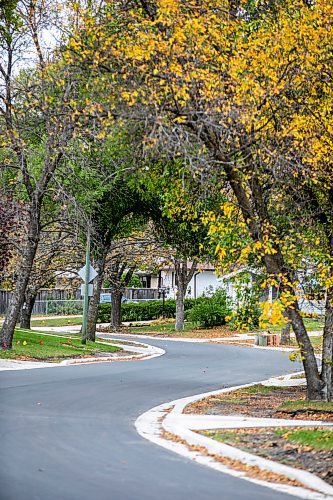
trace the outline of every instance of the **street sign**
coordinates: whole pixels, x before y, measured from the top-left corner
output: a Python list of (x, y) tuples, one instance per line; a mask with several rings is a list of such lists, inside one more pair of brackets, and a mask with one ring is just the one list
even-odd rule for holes
[[(93, 296), (93, 286), (94, 285), (90, 284), (88, 286), (88, 295), (89, 297)], [(81, 296), (85, 296), (85, 284), (82, 284), (80, 288), (81, 292)]]
[(111, 303), (111, 293), (101, 293), (100, 296), (100, 303)]
[[(97, 274), (98, 274), (96, 270), (90, 265), (89, 272), (89, 279), (88, 281), (89, 283), (96, 278)], [(85, 281), (86, 266), (83, 266), (78, 272), (79, 276)]]

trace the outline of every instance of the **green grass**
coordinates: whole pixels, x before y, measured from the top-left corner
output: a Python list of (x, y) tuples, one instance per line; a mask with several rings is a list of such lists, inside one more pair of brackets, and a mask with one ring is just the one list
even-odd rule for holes
[(231, 431), (222, 431), (218, 432), (214, 431), (204, 431), (202, 432), (198, 432), (208, 437), (215, 440), (220, 442), (231, 443), (237, 443), (240, 439), (235, 432)]
[[(307, 318), (303, 318), (304, 320), (305, 327), (306, 327), (308, 332), (313, 331), (318, 331), (323, 330), (324, 326), (324, 323), (322, 319)], [(268, 330), (272, 332), (273, 333), (281, 333), (282, 328), (283, 327), (279, 326), (268, 325), (263, 331), (267, 331)]]
[(289, 441), (302, 445), (311, 447), (318, 450), (333, 450), (333, 431), (328, 429), (300, 429), (292, 430), (280, 429), (275, 431), (277, 435), (281, 436)]
[(288, 410), (293, 411), (302, 410), (324, 411), (333, 412), (333, 402), (313, 401), (295, 400), (297, 401), (287, 401), (281, 404), (279, 408)]
[[(165, 333), (177, 333), (178, 335), (182, 333), (182, 332), (176, 332), (175, 329), (175, 323), (163, 323), (159, 324), (150, 324), (146, 326), (130, 326), (129, 329), (132, 333), (148, 333), (152, 332)], [(194, 329), (194, 325), (190, 323), (185, 323), (183, 331), (191, 331)]]
[(74, 317), (68, 316), (69, 317), (61, 318), (53, 318), (37, 319), (33, 319), (33, 317), (32, 316), (31, 325), (33, 327), (54, 327), (72, 325), (81, 325), (82, 323), (82, 316), (78, 317)]
[(41, 360), (45, 360), (60, 361), (65, 358), (86, 357), (93, 356), (94, 351), (102, 351), (112, 353), (120, 350), (120, 348), (115, 346), (102, 344), (88, 341), (86, 345), (82, 345), (79, 337), (65, 337), (42, 334), (28, 330), (16, 329), (14, 336), (12, 350), (0, 350), (0, 358), (13, 359), (23, 357), (31, 358)]
[[(319, 450), (333, 450), (333, 430), (327, 429), (287, 429), (275, 429), (275, 434), (291, 442)], [(217, 441), (237, 445), (240, 441), (242, 437), (231, 431), (203, 431), (202, 434)]]
[(305, 373), (303, 372), (300, 374), (299, 374), (291, 376), (291, 379), (304, 379), (305, 377)]
[(256, 393), (261, 394), (268, 394), (276, 390), (281, 390), (281, 387), (277, 386), (264, 386), (259, 384), (247, 388), (241, 389), (242, 393), (247, 393), (252, 394)]

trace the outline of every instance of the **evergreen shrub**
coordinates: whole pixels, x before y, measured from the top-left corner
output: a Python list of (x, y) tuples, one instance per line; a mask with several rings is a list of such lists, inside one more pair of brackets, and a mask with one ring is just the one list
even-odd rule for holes
[(217, 289), (211, 296), (205, 300), (198, 303), (187, 312), (186, 317), (190, 322), (194, 323), (197, 327), (212, 328), (212, 327), (225, 325), (227, 321), (227, 317), (231, 314), (231, 303), (225, 291), (221, 289)]
[[(145, 321), (157, 319), (161, 317), (163, 313), (163, 300), (148, 300), (143, 302), (128, 302), (122, 304), (122, 321), (130, 322), (131, 321)], [(98, 323), (110, 323), (111, 310), (112, 304), (108, 303), (99, 305), (97, 320)], [(176, 311), (176, 301), (172, 299), (166, 299), (164, 306), (164, 313), (166, 318), (174, 318)], [(190, 309), (195, 305), (209, 300), (208, 298), (200, 298), (196, 299), (185, 299), (184, 307), (186, 311)]]

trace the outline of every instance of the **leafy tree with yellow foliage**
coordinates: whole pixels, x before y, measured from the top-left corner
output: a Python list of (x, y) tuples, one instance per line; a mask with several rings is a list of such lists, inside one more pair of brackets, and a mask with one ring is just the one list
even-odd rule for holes
[[(256, 253), (265, 267), (270, 281), (278, 283), (285, 314), (292, 325), (301, 351), (310, 399), (332, 400), (332, 359), (333, 337), (332, 284), (333, 269), (332, 192), (332, 81), (331, 68), (333, 3), (329, 0), (306, 1), (216, 0), (171, 0), (139, 1), (104, 3), (97, 16), (90, 8), (76, 6), (79, 30), (73, 36), (73, 50), (79, 46), (82, 61), (99, 69), (102, 84), (118, 88), (124, 103), (124, 114), (131, 119), (144, 119), (146, 127), (146, 147), (153, 147), (159, 143), (175, 152), (198, 158), (198, 173), (205, 162), (218, 177), (221, 187), (231, 194), (230, 201), (241, 214), (244, 231), (251, 240), (239, 253)], [(285, 229), (276, 216), (276, 204), (286, 203), (295, 193), (303, 200), (302, 211), (313, 228), (320, 226), (323, 258), (322, 274), (326, 281), (327, 299), (323, 359), (320, 372), (297, 302), (297, 261), (291, 262), (290, 255), (297, 257), (292, 239), (286, 237)], [(223, 207), (224, 216), (228, 217), (229, 205)], [(224, 259), (222, 244), (217, 253)]]

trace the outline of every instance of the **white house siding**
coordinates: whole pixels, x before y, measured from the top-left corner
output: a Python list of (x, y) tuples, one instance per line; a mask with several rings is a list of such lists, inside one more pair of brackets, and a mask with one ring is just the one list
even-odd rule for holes
[(216, 290), (220, 286), (220, 282), (218, 280), (218, 276), (214, 274), (213, 270), (208, 270), (206, 271), (200, 272), (193, 277), (189, 285), (190, 291), (190, 297), (195, 298), (199, 297), (208, 292), (212, 292)]
[[(210, 291), (214, 291), (218, 287), (222, 285), (218, 282), (218, 278), (213, 271), (208, 270), (196, 273), (190, 282), (187, 291), (186, 298), (197, 298)], [(175, 298), (176, 291), (175, 282), (175, 272), (171, 270), (161, 271), (161, 276), (163, 280), (163, 285), (169, 289), (168, 298)]]

